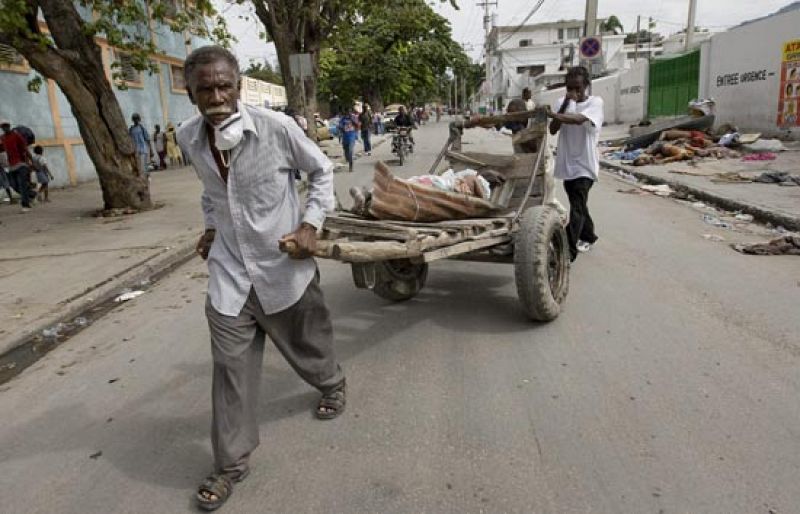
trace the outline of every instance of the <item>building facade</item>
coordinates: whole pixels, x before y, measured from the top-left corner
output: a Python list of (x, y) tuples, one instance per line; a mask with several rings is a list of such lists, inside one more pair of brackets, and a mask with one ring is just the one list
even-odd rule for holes
[[(31, 128), (36, 135), (37, 143), (43, 146), (55, 178), (52, 184), (58, 186), (75, 185), (81, 182), (96, 180), (97, 175), (85, 148), (69, 103), (53, 80), (46, 80), (38, 93), (29, 91), (27, 83), (38, 75), (13, 48), (0, 46), (0, 116), (8, 118), (14, 126), (23, 125)], [(151, 134), (156, 123), (164, 129), (168, 122), (175, 124), (190, 117), (196, 112), (187, 95), (183, 78), (183, 63), (188, 54), (195, 48), (209, 44), (208, 40), (186, 33), (176, 33), (152, 20), (148, 25), (149, 36), (161, 51), (151, 56), (151, 60), (158, 65), (159, 73), (153, 74), (138, 71), (131, 66), (129, 58), (112, 47), (101, 37), (95, 38), (101, 49), (106, 76), (112, 84), (123, 113), (128, 121), (134, 112), (141, 114), (143, 124)], [(118, 70), (125, 78), (112, 81), (112, 65), (117, 60), (120, 64)], [(89, 20), (91, 13), (79, 5), (82, 16)], [(47, 30), (46, 24), (40, 21), (43, 31)]]
[[(566, 69), (579, 63), (578, 46), (584, 30), (584, 20), (562, 20), (562, 21), (519, 26), (494, 26), (490, 32), (486, 58), (487, 78), (480, 91), (480, 106), (489, 109), (502, 109), (511, 99), (520, 97), (523, 89), (528, 88), (535, 92), (544, 90), (551, 85), (562, 82)], [(603, 69), (617, 69), (625, 67), (624, 35), (607, 34), (602, 36)], [(605, 20), (599, 19), (597, 23), (599, 27)]]

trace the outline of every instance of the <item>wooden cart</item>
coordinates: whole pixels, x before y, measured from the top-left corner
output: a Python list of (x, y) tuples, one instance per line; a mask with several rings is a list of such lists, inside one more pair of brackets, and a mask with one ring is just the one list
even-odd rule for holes
[[(434, 222), (389, 221), (369, 219), (341, 211), (327, 217), (318, 241), (316, 256), (350, 263), (355, 286), (373, 291), (380, 297), (394, 301), (409, 300), (424, 287), (428, 272), (428, 263), (442, 259), (452, 259), (513, 264), (518, 295), (524, 311), (533, 320), (548, 321), (557, 317), (568, 292), (569, 268), (567, 237), (558, 211), (543, 204), (546, 182), (543, 178), (549, 158), (546, 111), (538, 110), (509, 115), (478, 117), (450, 124), (450, 137), (428, 173), (435, 173), (441, 161), (446, 158), (453, 169), (493, 170), (505, 177), (505, 182), (493, 188), (491, 200), (498, 208), (490, 217)], [(515, 142), (537, 152), (496, 155), (461, 151), (461, 134), (464, 128), (486, 126), (533, 119), (530, 128), (515, 136)]]

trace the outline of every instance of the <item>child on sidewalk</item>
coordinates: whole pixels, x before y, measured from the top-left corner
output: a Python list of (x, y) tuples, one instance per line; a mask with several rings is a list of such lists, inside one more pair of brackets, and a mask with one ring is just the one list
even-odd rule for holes
[(54, 178), (49, 169), (47, 161), (43, 154), (43, 147), (37, 144), (34, 148), (34, 154), (32, 157), (33, 166), (36, 173), (37, 182), (40, 184), (37, 196), (38, 202), (49, 202), (49, 190), (48, 183)]

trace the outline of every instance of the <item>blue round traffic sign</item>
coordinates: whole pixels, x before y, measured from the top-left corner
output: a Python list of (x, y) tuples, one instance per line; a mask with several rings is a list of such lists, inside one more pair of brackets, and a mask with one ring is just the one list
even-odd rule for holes
[(587, 37), (581, 42), (580, 47), (580, 51), (581, 55), (588, 59), (593, 58), (600, 54), (601, 50), (601, 43), (599, 39), (594, 37)]

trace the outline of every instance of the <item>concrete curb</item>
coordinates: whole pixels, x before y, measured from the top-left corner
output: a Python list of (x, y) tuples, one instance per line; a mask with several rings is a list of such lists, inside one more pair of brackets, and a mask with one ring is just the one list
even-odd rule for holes
[(800, 218), (791, 216), (765, 208), (715, 194), (708, 191), (687, 185), (675, 180), (653, 176), (638, 170), (631, 166), (627, 166), (600, 159), (601, 166), (606, 169), (625, 172), (648, 184), (661, 185), (667, 185), (676, 191), (692, 195), (699, 200), (729, 211), (739, 211), (753, 216), (755, 220), (765, 223), (769, 223), (775, 226), (780, 226), (793, 231), (800, 231)]
[(0, 344), (0, 359), (26, 344), (31, 342), (46, 329), (58, 324), (70, 322), (76, 318), (90, 312), (91, 310), (112, 300), (125, 288), (136, 288), (141, 286), (143, 280), (147, 280), (152, 284), (195, 257), (196, 239), (177, 242), (174, 246), (167, 246), (159, 253), (143, 262), (116, 275), (105, 279), (76, 296), (62, 301), (62, 305), (51, 315), (35, 320), (27, 330), (10, 340)]

